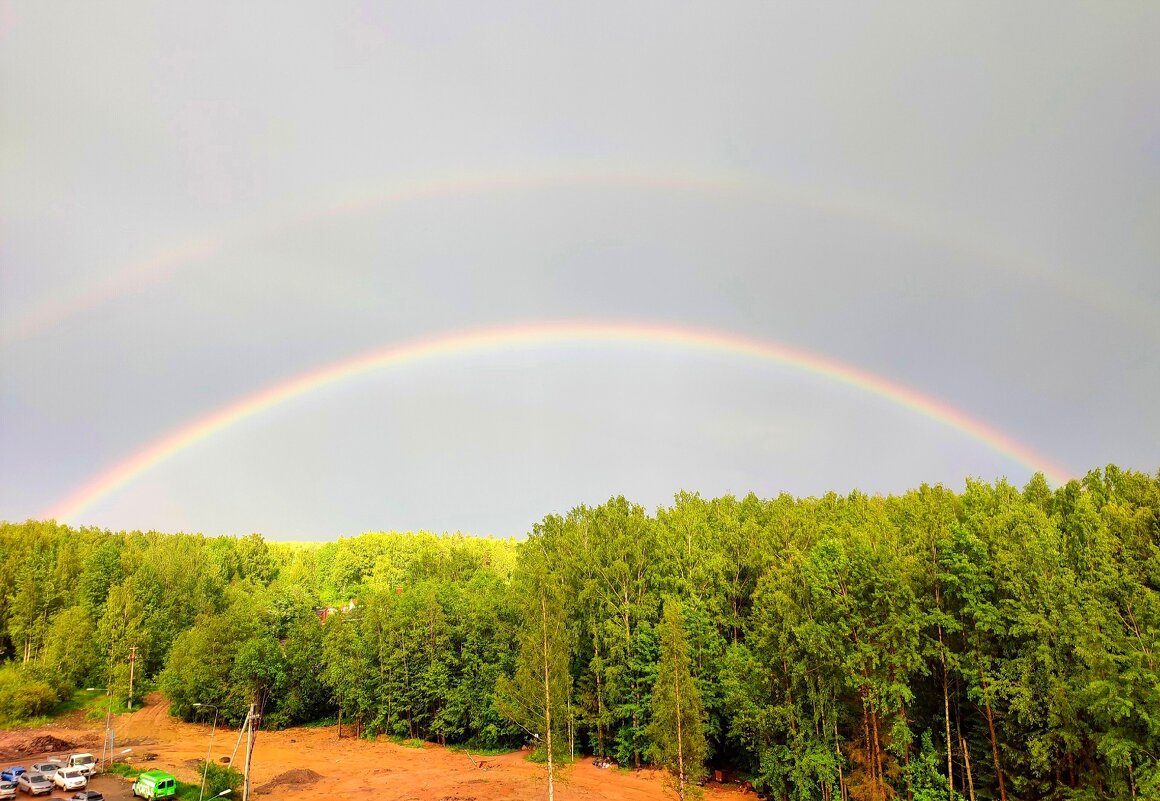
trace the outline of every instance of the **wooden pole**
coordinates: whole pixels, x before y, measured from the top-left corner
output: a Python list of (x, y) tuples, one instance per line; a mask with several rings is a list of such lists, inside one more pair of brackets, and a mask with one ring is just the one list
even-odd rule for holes
[(246, 719), (246, 730), (247, 740), (243, 776), (243, 797), (242, 801), (249, 801), (250, 789), (251, 784), (250, 777), (251, 760), (255, 737), (254, 727), (255, 719), (255, 704), (251, 704)]
[(131, 712), (132, 708), (132, 704), (134, 677), (135, 662), (136, 660), (137, 646), (131, 646), (129, 658), (130, 664), (129, 689), (127, 707)]

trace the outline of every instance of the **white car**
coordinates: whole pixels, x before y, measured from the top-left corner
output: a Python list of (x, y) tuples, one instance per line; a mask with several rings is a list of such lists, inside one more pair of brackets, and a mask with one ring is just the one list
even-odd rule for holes
[(0, 781), (0, 799), (12, 799), (16, 797), (16, 784), (12, 781)]
[(50, 759), (44, 762), (35, 763), (30, 767), (30, 772), (37, 773), (42, 773), (51, 776), (58, 770), (63, 767), (59, 759)]
[(86, 789), (88, 778), (84, 772), (79, 768), (60, 768), (53, 776), (53, 782), (56, 787), (68, 791)]

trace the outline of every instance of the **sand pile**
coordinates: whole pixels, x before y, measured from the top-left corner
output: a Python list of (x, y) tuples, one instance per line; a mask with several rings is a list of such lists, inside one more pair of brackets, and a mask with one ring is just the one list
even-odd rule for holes
[(323, 779), (321, 775), (310, 769), (294, 769), (278, 775), (268, 782), (256, 788), (254, 792), (258, 794), (267, 794), (281, 786), (308, 787)]

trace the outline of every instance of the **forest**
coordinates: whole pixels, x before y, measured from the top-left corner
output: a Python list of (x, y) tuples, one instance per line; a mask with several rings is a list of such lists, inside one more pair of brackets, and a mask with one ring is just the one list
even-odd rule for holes
[(554, 763), (604, 756), (627, 769), (653, 764), (669, 769), (682, 799), (715, 770), (747, 779), (770, 798), (800, 800), (1160, 799), (1160, 472), (1153, 476), (1109, 466), (1054, 489), (1038, 474), (1024, 487), (969, 479), (961, 492), (927, 484), (903, 494), (704, 498), (684, 492), (652, 512), (621, 497), (545, 518), (520, 540), (423, 533), (369, 533), (325, 543), (279, 543), (257, 536), (224, 537), (72, 528), (48, 520), (0, 525), (0, 725), (50, 714), (82, 687), (108, 688), (119, 706), (129, 701), (130, 652), (135, 654), (133, 700), (159, 689), (177, 717), (203, 721), (208, 704), (235, 726), (256, 702), (265, 728), (338, 721), (343, 732), (503, 750), (530, 744)]

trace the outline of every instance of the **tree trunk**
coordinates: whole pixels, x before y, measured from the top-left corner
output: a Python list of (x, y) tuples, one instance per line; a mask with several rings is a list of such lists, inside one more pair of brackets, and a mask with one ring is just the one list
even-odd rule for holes
[(796, 709), (794, 703), (792, 691), (792, 686), (787, 661), (783, 656), (783, 670), (785, 677), (786, 685), (787, 699), (790, 709), (790, 717), (789, 721), (792, 735), (795, 741), (798, 739), (798, 735), (796, 719)]
[[(904, 753), (904, 764), (906, 769), (907, 783), (907, 797), (908, 801), (913, 801), (913, 789), (910, 777), (910, 743), (907, 741)], [(906, 709), (904, 704), (901, 704), (899, 712), (900, 716), (904, 724), (908, 724)]]
[(410, 693), (411, 687), (408, 662), (407, 658), (406, 639), (404, 634), (401, 639), (404, 670), (404, 685), (407, 697), (405, 697), (409, 738), (415, 739), (415, 734), (412, 714), (411, 697)]
[(681, 706), (680, 676), (679, 670), (674, 672), (674, 690), (677, 736), (678, 778), (678, 793), (680, 801), (685, 801), (685, 786), (686, 782), (683, 753), (683, 740)]
[(640, 702), (640, 695), (634, 678), (634, 706), (632, 714), (634, 767), (640, 770), (641, 764), (638, 736), (638, 709)]
[(541, 593), (541, 601), (543, 632), (543, 655), (545, 711), (545, 737), (547, 753), (548, 779), (548, 801), (554, 801), (554, 771), (552, 743), (551, 701), (550, 678), (550, 654), (548, 638), (548, 619), (545, 596)]
[[(966, 742), (962, 732), (962, 717), (959, 699), (961, 698), (962, 691), (958, 677), (956, 677), (956, 686), (955, 693), (956, 697), (955, 710), (955, 739), (960, 745), (960, 752)], [(960, 793), (966, 795), (968, 792), (968, 784), (967, 777), (963, 775), (963, 771), (960, 771)], [(967, 759), (964, 754), (964, 761)]]
[(874, 757), (877, 771), (878, 793), (878, 798), (885, 798), (884, 768), (883, 763), (883, 756), (880, 741), (877, 710), (871, 706), (871, 716), (874, 740)]
[(865, 749), (865, 761), (871, 775), (871, 780), (872, 784), (876, 784), (876, 780), (869, 724), (869, 713), (865, 687), (862, 690), (863, 712), (862, 720)]
[[(597, 703), (598, 707), (597, 725), (598, 745), (598, 752), (601, 757), (606, 757), (604, 727), (601, 678), (602, 669), (598, 671), (594, 671), (596, 684)], [(593, 636), (594, 646), (594, 652), (597, 659), (600, 657), (599, 646), (599, 641), (597, 636), (594, 632)]]
[(963, 756), (966, 776), (969, 792), (969, 801), (975, 801), (975, 796), (970, 762), (969, 751), (965, 740), (960, 738), (960, 749)]
[(842, 801), (847, 801), (847, 793), (842, 764), (842, 753), (841, 753), (837, 722), (835, 721), (834, 725), (836, 760), (838, 770), (840, 797)]
[[(938, 636), (940, 647), (940, 659), (942, 670), (942, 687), (944, 699), (944, 711), (947, 757), (947, 763), (948, 799), (954, 799), (953, 760), (953, 753), (949, 707), (948, 673), (941, 622), (938, 626)], [(938, 600), (938, 592), (936, 588), (936, 604)]]
[(998, 780), (1000, 795), (1000, 801), (1007, 801), (1004, 778), (1000, 763), (1000, 759), (997, 744), (997, 737), (989, 697), (988, 686), (980, 663), (980, 680), (982, 685), (986, 716), (988, 724), (994, 764)]

